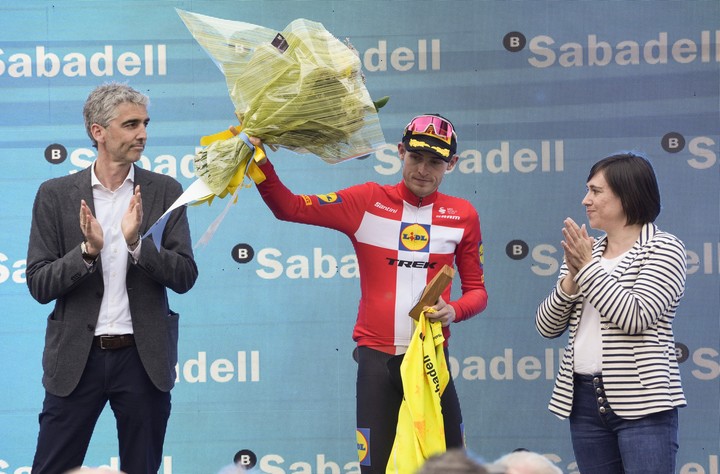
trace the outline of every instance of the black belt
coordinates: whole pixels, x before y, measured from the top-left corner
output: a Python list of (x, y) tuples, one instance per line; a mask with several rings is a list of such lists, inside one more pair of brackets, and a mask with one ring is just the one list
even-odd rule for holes
[(133, 334), (126, 334), (124, 335), (105, 335), (95, 336), (93, 341), (96, 346), (102, 349), (106, 349), (111, 350), (134, 346), (135, 343)]

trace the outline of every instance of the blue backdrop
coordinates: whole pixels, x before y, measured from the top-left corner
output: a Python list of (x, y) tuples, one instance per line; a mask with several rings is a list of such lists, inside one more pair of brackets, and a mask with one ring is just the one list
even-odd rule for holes
[[(664, 204), (657, 225), (683, 239), (688, 255), (687, 291), (674, 325), (688, 407), (680, 411), (679, 474), (718, 474), (720, 450), (720, 135), (720, 2), (713, 1), (615, 1), (611, 2), (434, 0), (178, 1), (29, 1), (0, 3), (0, 142), (2, 149), (0, 228), (0, 385), (0, 473), (29, 473), (42, 398), (40, 361), (48, 306), (31, 299), (24, 280), (32, 200), (41, 181), (87, 167), (96, 156), (82, 125), (82, 105), (92, 87), (109, 80), (126, 82), (150, 96), (152, 121), (142, 166), (177, 178), (186, 187), (194, 181), (192, 160), (201, 136), (220, 131), (237, 122), (222, 74), (185, 28), (174, 8), (281, 29), (296, 17), (318, 21), (342, 41), (347, 37), (359, 52), (372, 97), (391, 96), (380, 116), (387, 145), (366, 159), (330, 165), (313, 156), (280, 151), (271, 156), (285, 182), (297, 193), (326, 193), (366, 180), (395, 184), (402, 176), (395, 146), (408, 119), (422, 112), (440, 112), (458, 127), (460, 162), (443, 183), (443, 191), (470, 199), (479, 211), (484, 240), (489, 309), (476, 318), (454, 326), (451, 341), (452, 369), (461, 399), (469, 450), (489, 460), (520, 446), (544, 453), (567, 473), (576, 472), (567, 424), (545, 410), (565, 338), (544, 341), (534, 330), (534, 309), (554, 284), (562, 257), (560, 228), (566, 215), (585, 223), (581, 201), (590, 165), (616, 151), (633, 150), (649, 156), (657, 172)], [(173, 308), (181, 314), (180, 358), (162, 474), (217, 474), (242, 449), (256, 454), (259, 470), (270, 473), (342, 473), (358, 471), (354, 434), (354, 370), (352, 332), (359, 291), (352, 248), (345, 237), (332, 231), (276, 221), (253, 189), (243, 189), (213, 240), (195, 251), (201, 276), (189, 295), (170, 295)], [(118, 466), (114, 420), (107, 409), (98, 425), (85, 463)], [(195, 242), (227, 204), (218, 199), (212, 206), (190, 207), (189, 217)], [(237, 259), (237, 244), (253, 250), (252, 260)]]

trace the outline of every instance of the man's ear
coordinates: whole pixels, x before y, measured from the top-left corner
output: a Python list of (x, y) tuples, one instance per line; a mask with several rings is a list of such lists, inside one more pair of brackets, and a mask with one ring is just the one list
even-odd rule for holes
[(96, 123), (93, 123), (90, 128), (90, 131), (92, 135), (96, 142), (101, 142), (103, 137), (104, 127), (103, 127)]
[(404, 155), (406, 151), (406, 150), (403, 143), (401, 142), (397, 144), (398, 152), (401, 161), (404, 161)]
[(448, 163), (448, 166), (446, 171), (448, 171), (448, 172), (452, 170), (459, 159), (459, 157), (457, 154), (453, 155), (453, 156)]

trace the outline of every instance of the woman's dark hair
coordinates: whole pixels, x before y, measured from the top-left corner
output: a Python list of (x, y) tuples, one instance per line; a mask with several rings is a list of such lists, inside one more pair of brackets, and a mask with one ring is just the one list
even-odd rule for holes
[(620, 198), (627, 221), (627, 225), (653, 223), (661, 211), (661, 203), (659, 190), (655, 174), (652, 166), (646, 158), (632, 153), (623, 153), (609, 156), (595, 163), (590, 171), (587, 181), (601, 171), (606, 181), (613, 192)]

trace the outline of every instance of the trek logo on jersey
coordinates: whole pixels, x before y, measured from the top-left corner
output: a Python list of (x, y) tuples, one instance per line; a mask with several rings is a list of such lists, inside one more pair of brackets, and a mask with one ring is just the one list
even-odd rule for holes
[(388, 265), (393, 266), (407, 268), (417, 268), (428, 269), (426, 268), (434, 269), (437, 263), (438, 262), (430, 262), (416, 261), (397, 259), (386, 257), (386, 261), (388, 262)]
[(430, 225), (415, 224), (405, 224), (404, 222), (400, 232), (399, 247), (400, 250), (416, 251), (427, 251), (429, 250), (428, 246), (430, 238)]
[(316, 195), (318, 199), (319, 204), (321, 205), (341, 203), (342, 199), (337, 194), (333, 192), (334, 193), (322, 194)]
[(356, 432), (356, 436), (358, 457), (360, 465), (365, 466), (371, 466), (371, 461), (369, 449), (370, 434), (370, 430), (366, 428), (357, 428)]

